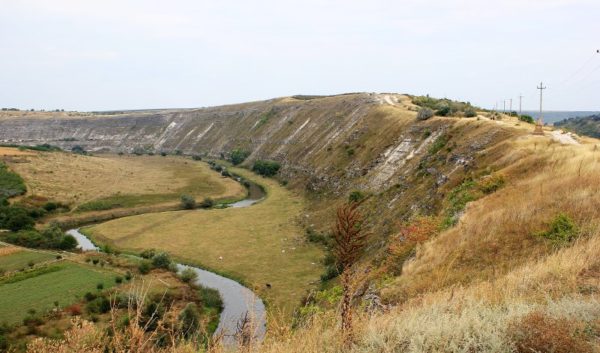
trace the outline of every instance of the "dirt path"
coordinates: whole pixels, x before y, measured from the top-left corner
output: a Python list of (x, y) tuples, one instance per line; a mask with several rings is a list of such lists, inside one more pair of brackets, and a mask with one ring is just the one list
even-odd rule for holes
[(572, 133), (568, 132), (564, 132), (561, 130), (555, 130), (550, 133), (551, 138), (554, 140), (563, 144), (579, 145), (580, 143), (574, 138)]

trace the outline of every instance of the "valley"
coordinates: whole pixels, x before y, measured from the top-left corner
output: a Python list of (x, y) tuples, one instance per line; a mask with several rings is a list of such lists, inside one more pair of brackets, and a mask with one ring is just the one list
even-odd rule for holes
[[(104, 251), (97, 255), (123, 265), (103, 269), (140, 279), (169, 276), (177, 288), (188, 288), (171, 268), (176, 262), (196, 266), (238, 281), (264, 300), (267, 313), (266, 337), (248, 338), (259, 352), (332, 352), (383, 352), (402, 347), (402, 352), (443, 351), (513, 351), (529, 328), (531, 317), (543, 316), (545, 321), (563, 320), (563, 336), (593, 348), (598, 305), (594, 294), (600, 287), (597, 274), (600, 207), (600, 158), (597, 140), (544, 127), (544, 136), (532, 135), (534, 125), (516, 117), (474, 108), (468, 103), (410, 95), (357, 93), (332, 96), (299, 96), (211, 108), (67, 116), (51, 114), (3, 117), (0, 138), (6, 144), (22, 144), (21, 149), (3, 147), (3, 160), (11, 172), (21, 176), (27, 192), (10, 198), (9, 207), (44, 208), (50, 201), (62, 206), (37, 216), (35, 227), (39, 233), (56, 222), (65, 230), (77, 228)], [(369, 234), (355, 266), (351, 305), (357, 317), (352, 349), (345, 348), (337, 320), (345, 289), (338, 262), (338, 245), (333, 228), (342, 205), (360, 204), (360, 229)], [(23, 269), (27, 256), (0, 248), (0, 263), (8, 269)], [(266, 195), (257, 202), (239, 203), (246, 207), (225, 207), (250, 195), (250, 185), (261, 186)], [(5, 231), (6, 240), (34, 239), (33, 230)], [(62, 252), (68, 262), (89, 268), (83, 259), (94, 255)], [(216, 312), (211, 306), (204, 331), (214, 333)], [(10, 176), (6, 193), (20, 190), (16, 176)], [(44, 144), (62, 149), (53, 151), (35, 151)], [(577, 336), (577, 327), (588, 327), (585, 336)], [(160, 266), (166, 256), (170, 265)], [(433, 110), (422, 119), (424, 109)], [(77, 292), (73, 300), (83, 300)]]

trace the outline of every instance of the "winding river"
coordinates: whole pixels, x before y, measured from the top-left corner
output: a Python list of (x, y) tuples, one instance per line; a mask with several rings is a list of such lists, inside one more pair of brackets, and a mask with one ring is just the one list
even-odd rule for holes
[[(254, 336), (256, 340), (263, 340), (266, 330), (266, 310), (263, 302), (254, 292), (235, 281), (206, 270), (184, 264), (176, 264), (178, 272), (190, 267), (198, 276), (195, 282), (199, 285), (209, 288), (216, 289), (221, 295), (223, 302), (223, 310), (221, 313), (217, 330), (214, 335), (223, 334), (223, 339), (225, 344), (235, 344), (235, 339), (234, 335), (237, 330), (237, 326), (240, 319), (247, 315), (250, 320), (254, 323)], [(265, 196), (263, 189), (252, 182), (248, 187), (248, 196), (243, 200), (233, 203), (228, 206), (237, 208), (248, 207), (262, 200)], [(78, 247), (83, 251), (100, 251), (100, 249), (86, 236), (77, 229), (71, 229), (66, 232), (73, 236), (78, 242)]]

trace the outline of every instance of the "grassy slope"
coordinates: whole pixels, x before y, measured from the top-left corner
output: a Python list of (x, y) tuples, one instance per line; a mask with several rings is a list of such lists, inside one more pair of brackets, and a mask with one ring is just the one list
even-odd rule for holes
[(26, 316), (29, 309), (35, 309), (38, 313), (51, 309), (55, 300), (63, 307), (79, 299), (88, 291), (95, 292), (97, 283), (103, 283), (105, 289), (114, 285), (114, 274), (108, 271), (96, 269), (88, 266), (65, 261), (58, 266), (63, 267), (58, 271), (44, 274), (13, 283), (0, 284), (0, 320), (10, 324), (19, 322)]
[(117, 207), (133, 207), (152, 203), (177, 202), (181, 194), (187, 193), (199, 198), (207, 197), (218, 198), (236, 198), (244, 195), (244, 189), (233, 180), (221, 177), (209, 169), (205, 163), (197, 162), (181, 157), (141, 156), (85, 156), (56, 152), (52, 153), (37, 153), (32, 156), (23, 156), (22, 160), (14, 161), (9, 165), (26, 180), (30, 194), (68, 203), (77, 206), (87, 204), (85, 208), (89, 210)]
[[(267, 199), (251, 207), (238, 209), (183, 211), (141, 215), (112, 221), (85, 229), (96, 240), (109, 242), (120, 248), (135, 250), (154, 248), (165, 250), (184, 260), (204, 266), (243, 280), (252, 287), (275, 308), (290, 312), (299, 302), (313, 281), (317, 281), (322, 270), (319, 261), (323, 254), (317, 247), (304, 243), (303, 230), (296, 225), (295, 218), (299, 216), (304, 206), (302, 199), (281, 187), (273, 180), (259, 177), (245, 170), (232, 168), (232, 171), (265, 186), (268, 194)], [(266, 283), (272, 284), (272, 289), (266, 289)]]

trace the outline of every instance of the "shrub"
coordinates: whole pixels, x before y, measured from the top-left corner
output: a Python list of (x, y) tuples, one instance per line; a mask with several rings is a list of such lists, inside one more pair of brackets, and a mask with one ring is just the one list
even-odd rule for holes
[(503, 176), (499, 174), (495, 174), (482, 179), (478, 184), (481, 191), (485, 194), (489, 194), (494, 192), (504, 186), (505, 180)]
[(214, 201), (212, 198), (208, 197), (207, 198), (203, 198), (205, 199), (200, 203), (199, 207), (204, 208), (210, 208), (214, 206)]
[(195, 209), (196, 207), (196, 202), (194, 198), (192, 196), (188, 195), (182, 195), (181, 198), (181, 205), (183, 209)]
[(221, 311), (223, 307), (223, 302), (218, 290), (210, 288), (203, 287), (201, 286), (199, 290), (200, 297), (202, 302), (205, 307), (218, 309), (216, 310)]
[(201, 161), (202, 159), (203, 158), (199, 155), (194, 155), (193, 154), (192, 159), (196, 161)]
[(357, 190), (353, 190), (349, 195), (349, 202), (358, 202), (364, 199), (365, 196), (361, 191)]
[(0, 228), (5, 228), (10, 230), (14, 232), (25, 229), (31, 229), (35, 222), (28, 212), (24, 208), (8, 206), (9, 207), (0, 207)]
[(15, 196), (24, 194), (26, 191), (26, 187), (24, 182), (22, 178), (17, 174), (9, 170), (7, 166), (2, 162), (0, 162), (0, 198), (7, 198)]
[(119, 276), (115, 277), (115, 283), (117, 284), (121, 284), (123, 282), (123, 278)]
[(73, 304), (73, 305), (66, 307), (65, 310), (68, 313), (72, 316), (77, 316), (82, 314), (82, 309), (80, 304)]
[(152, 259), (152, 266), (156, 268), (169, 269), (171, 265), (171, 259), (168, 253), (164, 252), (163, 252), (156, 254)]
[(167, 156), (167, 153), (163, 151), (162, 152), (161, 150), (160, 155), (163, 157)]
[(83, 147), (79, 145), (76, 145), (72, 147), (71, 150), (72, 153), (77, 154), (83, 155), (87, 154), (87, 153)]
[(230, 160), (233, 165), (238, 165), (242, 163), (250, 154), (250, 152), (240, 149), (235, 149), (231, 152), (230, 156)]
[(47, 210), (45, 211), (51, 212), (57, 209), (58, 207), (57, 203), (53, 202), (47, 202), (47, 203), (43, 205), (43, 209)]
[(199, 311), (197, 305), (193, 303), (188, 303), (179, 315), (180, 331), (183, 336), (187, 338), (194, 337), (197, 333), (200, 327), (201, 319)]
[(104, 284), (102, 283), (98, 283), (96, 287), (98, 290), (102, 290), (104, 288)]
[(521, 121), (526, 122), (532, 124), (535, 122), (533, 117), (532, 117), (528, 115), (521, 115), (517, 118)]
[(435, 114), (439, 116), (447, 116), (451, 115), (452, 111), (452, 110), (449, 104), (445, 102), (440, 102), (436, 107), (436, 109)]
[(254, 162), (254, 164), (252, 170), (258, 174), (264, 176), (268, 177), (276, 175), (280, 168), (280, 164), (278, 162), (265, 160), (258, 160)]
[(574, 321), (563, 318), (556, 319), (539, 312), (532, 312), (527, 315), (517, 322), (509, 326), (509, 333), (518, 353), (528, 353), (532, 352), (545, 353), (590, 353), (594, 352), (593, 348), (590, 343), (585, 340), (585, 327), (581, 327)]
[(86, 292), (84, 296), (84, 298), (86, 302), (90, 302), (96, 299), (97, 297), (96, 295), (90, 292)]
[(434, 113), (432, 109), (425, 107), (424, 107), (420, 109), (419, 110), (417, 114), (417, 120), (425, 120), (429, 119), (434, 116)]
[(547, 231), (541, 232), (538, 235), (557, 243), (564, 243), (572, 241), (578, 234), (579, 232), (578, 228), (572, 219), (566, 214), (560, 213), (554, 219), (551, 223), (550, 227)]
[(152, 267), (149, 261), (143, 261), (138, 265), (138, 269), (141, 274), (147, 274), (151, 271)]
[(469, 118), (472, 117), (476, 117), (477, 115), (477, 113), (475, 109), (471, 108), (467, 108), (464, 112), (464, 116)]
[(151, 259), (156, 253), (154, 249), (146, 249), (140, 253), (140, 256), (145, 259)]
[(132, 273), (129, 271), (127, 271), (125, 275), (125, 277), (124, 275), (126, 281), (130, 281), (132, 278)]
[(179, 277), (182, 281), (186, 283), (190, 283), (194, 281), (198, 276), (196, 272), (192, 269), (190, 268), (186, 268), (180, 273)]

